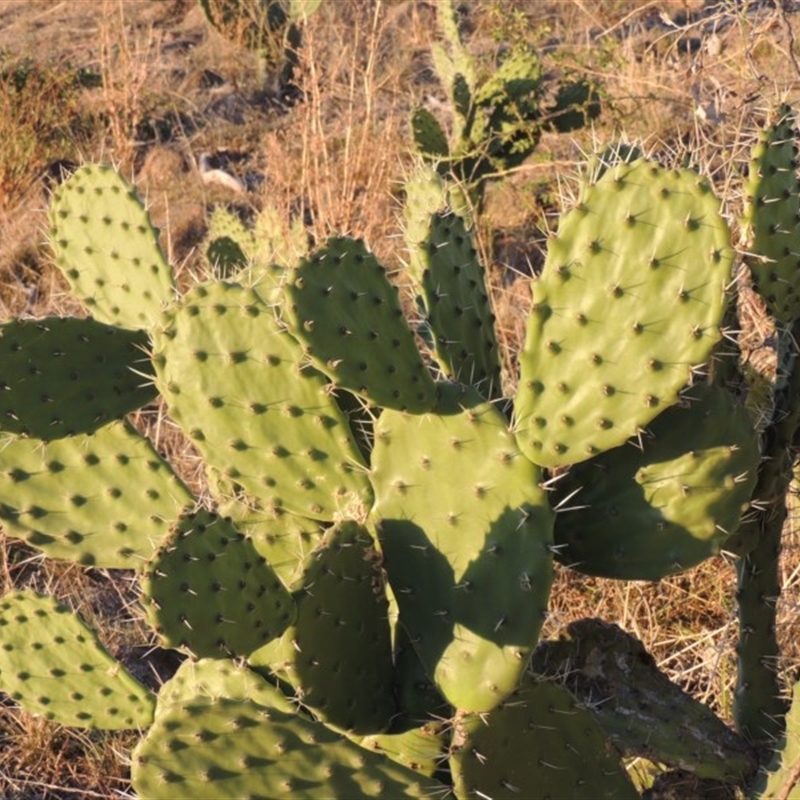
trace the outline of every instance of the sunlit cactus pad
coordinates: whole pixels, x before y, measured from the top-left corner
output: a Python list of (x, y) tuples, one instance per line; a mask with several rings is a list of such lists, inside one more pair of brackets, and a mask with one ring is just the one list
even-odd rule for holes
[(132, 778), (139, 800), (161, 800), (165, 797), (179, 797), (183, 800), (240, 800), (245, 797), (251, 800), (328, 800), (335, 798), (426, 798), (446, 793), (443, 785), (381, 755), (366, 749), (312, 720), (251, 701), (220, 699), (217, 703), (193, 702), (172, 705), (158, 715), (153, 725), (132, 754)]
[(416, 413), (432, 409), (436, 401), (435, 387), (414, 341), (414, 337), (405, 320), (397, 291), (387, 279), (382, 267), (361, 241), (345, 238), (334, 238), (301, 262), (289, 278), (286, 287), (287, 304), (284, 310), (293, 334), (304, 344), (306, 352), (316, 366), (337, 384), (358, 394), (376, 405)]
[(703, 383), (688, 390), (686, 404), (669, 408), (653, 422), (641, 439), (641, 449), (634, 444), (625, 445), (575, 467), (557, 487), (558, 499), (576, 508), (557, 515), (555, 533), (557, 559), (587, 574), (632, 580), (654, 580), (686, 569), (719, 552), (729, 535), (735, 531), (754, 488), (760, 447), (745, 407), (738, 405), (727, 391)]
[(752, 274), (754, 287), (765, 300), (769, 312), (783, 322), (790, 322), (800, 314), (800, 187), (797, 171), (798, 152), (795, 115), (789, 106), (782, 106), (778, 110), (774, 124), (762, 131), (753, 151), (745, 188), (746, 209), (744, 221), (748, 254), (747, 262)]
[(184, 648), (197, 656), (216, 657), (245, 656), (280, 635), (293, 622), (295, 615), (294, 601), (275, 573), (253, 547), (252, 543), (227, 520), (209, 512), (199, 511), (184, 515), (176, 525), (173, 533), (147, 567), (143, 583), (150, 621), (167, 646)]
[(3, 367), (0, 377), (0, 431), (48, 440), (91, 431), (148, 403), (156, 397), (152, 376), (152, 367), (146, 352), (149, 342), (145, 333), (120, 329), (89, 319), (51, 317), (37, 320), (16, 320), (0, 326), (0, 357)]
[(66, 277), (75, 296), (83, 301), (95, 319), (126, 328), (150, 328), (156, 323), (164, 306), (173, 300), (175, 290), (172, 271), (157, 243), (157, 234), (143, 205), (129, 183), (110, 167), (87, 164), (56, 189), (49, 213), (51, 242), (57, 265)]
[(732, 264), (729, 230), (720, 213), (720, 203), (706, 180), (690, 170), (667, 170), (645, 160), (610, 167), (594, 185), (586, 189), (581, 203), (562, 217), (557, 233), (549, 243), (543, 274), (533, 287), (534, 301), (520, 363), (521, 373), (516, 406), (520, 448), (534, 462), (550, 467), (580, 462), (622, 443), (678, 399), (678, 392), (687, 384), (693, 367), (706, 361), (720, 334)]
[(373, 467), (377, 524), (388, 577), (400, 610), (399, 625), (405, 628), (430, 678), (454, 707), (486, 712), (514, 689), (541, 628), (552, 576), (551, 553), (552, 515), (540, 484), (541, 471), (521, 455), (501, 413), (474, 390), (441, 383), (442, 397), (435, 413), (413, 416), (385, 410), (377, 422)]
[(136, 681), (99, 643), (95, 634), (76, 614), (53, 598), (40, 596), (28, 590), (6, 594), (0, 601), (0, 690), (23, 705), (27, 711), (66, 726), (112, 730), (146, 728), (153, 719), (154, 699), (148, 690)]
[(148, 440), (126, 423), (116, 422), (101, 428), (93, 434), (84, 434), (44, 443), (37, 440), (9, 437), (0, 442), (0, 518), (10, 534), (24, 539), (53, 558), (70, 559), (87, 566), (142, 569), (184, 507), (192, 504), (194, 498)]
[(166, 316), (166, 324), (154, 334), (157, 381), (172, 416), (188, 435), (211, 467), (244, 489), (268, 511), (283, 509), (308, 517), (330, 520), (347, 508), (372, 505), (372, 496), (365, 467), (344, 415), (328, 392), (325, 379), (316, 371), (301, 368), (302, 350), (278, 325), (275, 310), (263, 302), (257, 293), (234, 283), (198, 284)]

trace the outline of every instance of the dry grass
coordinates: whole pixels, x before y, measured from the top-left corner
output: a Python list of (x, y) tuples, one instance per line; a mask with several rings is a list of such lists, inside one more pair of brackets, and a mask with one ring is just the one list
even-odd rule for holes
[[(54, 159), (112, 160), (138, 181), (183, 285), (208, 273), (198, 248), (208, 209), (221, 202), (249, 215), (267, 201), (289, 215), (304, 214), (316, 240), (337, 232), (363, 237), (402, 283), (403, 249), (399, 233), (400, 183), (408, 162), (408, 113), (418, 100), (441, 92), (430, 79), (428, 47), (434, 26), (431, 5), (413, 0), (326, 2), (307, 26), (299, 81), (305, 100), (285, 111), (276, 107), (255, 80), (253, 58), (209, 28), (193, 0), (104, 0), (100, 14), (96, 0), (0, 2), (0, 214), (0, 312), (4, 318), (19, 314), (66, 313), (75, 309), (41, 245), (47, 192), (37, 177)], [(472, 3), (470, 44), (489, 59), (510, 35), (524, 34), (542, 49), (552, 74), (586, 71), (602, 85), (606, 112), (593, 128), (568, 137), (546, 136), (534, 158), (489, 190), (479, 233), (482, 252), (488, 255), (501, 341), (512, 375), (530, 301), (530, 279), (541, 265), (544, 238), (574, 184), (583, 153), (624, 135), (673, 163), (687, 157), (712, 178), (729, 203), (732, 224), (738, 213), (739, 174), (749, 145), (768, 108), (779, 99), (798, 100), (800, 80), (795, 39), (800, 33), (800, 15), (767, 3), (720, 3), (715, 13), (695, 17), (704, 3), (631, 0), (537, 2), (485, 0)], [(737, 636), (734, 568), (721, 556), (658, 585), (590, 579), (559, 568), (546, 633), (578, 617), (599, 616), (636, 634), (673, 679), (730, 720)], [(0, 795), (11, 800), (112, 797), (128, 791), (125, 761), (136, 735), (82, 734), (33, 718), (6, 702), (0, 708)], [(155, 687), (171, 662), (145, 657), (150, 642), (137, 605), (135, 584), (128, 575), (73, 567), (44, 559), (26, 546), (0, 538), (0, 594), (14, 586), (34, 586), (62, 598), (92, 623), (109, 649)], [(795, 678), (800, 667), (800, 532), (794, 500), (783, 552), (784, 592), (779, 609), (784, 674)], [(242, 154), (239, 171), (265, 175), (264, 190), (239, 194), (202, 182), (196, 165), (199, 154), (226, 149)], [(198, 493), (204, 489), (199, 460), (160, 411), (147, 411), (136, 419)], [(15, 65), (24, 65), (30, 82), (21, 93), (9, 87)], [(766, 338), (757, 313), (747, 321), (755, 348)]]

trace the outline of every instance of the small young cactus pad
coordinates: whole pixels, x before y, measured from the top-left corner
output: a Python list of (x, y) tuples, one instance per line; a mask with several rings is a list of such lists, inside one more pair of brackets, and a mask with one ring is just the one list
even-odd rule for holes
[(128, 673), (123, 666), (105, 651), (94, 634), (75, 613), (52, 597), (41, 596), (29, 591), (9, 593), (0, 600), (0, 688), (27, 711), (66, 726), (112, 730), (146, 728), (153, 719), (154, 697)]
[(66, 277), (74, 294), (85, 303), (94, 319), (126, 328), (149, 329), (156, 323), (164, 306), (173, 300), (175, 292), (173, 274), (157, 243), (157, 236), (147, 212), (132, 187), (112, 168), (88, 164), (78, 170), (63, 184), (56, 189), (49, 213), (51, 240), (57, 265)]
[(543, 274), (534, 285), (534, 301), (523, 352), (520, 356), (521, 373), (516, 408), (519, 447), (533, 461), (549, 468), (576, 463), (623, 443), (678, 399), (678, 392), (687, 384), (693, 367), (706, 361), (719, 338), (732, 262), (729, 231), (720, 213), (720, 204), (707, 181), (689, 170), (668, 170), (643, 160), (611, 166), (583, 195), (582, 203), (562, 217), (557, 235), (550, 241)]

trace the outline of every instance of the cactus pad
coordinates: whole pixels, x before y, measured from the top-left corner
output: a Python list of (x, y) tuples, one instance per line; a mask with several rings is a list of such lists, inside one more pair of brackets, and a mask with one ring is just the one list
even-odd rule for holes
[(797, 243), (800, 238), (800, 185), (797, 174), (797, 153), (795, 117), (791, 107), (781, 106), (774, 124), (762, 132), (759, 141), (753, 151), (745, 192), (747, 204), (744, 223), (749, 255), (747, 262), (751, 270), (754, 286), (765, 301), (769, 312), (780, 320), (787, 323), (800, 316), (800, 256)]
[(141, 569), (152, 555), (183, 508), (193, 502), (193, 497), (147, 440), (126, 423), (117, 422), (99, 429), (93, 434), (74, 436), (46, 443), (28, 439), (8, 438), (0, 443), (0, 516), (9, 534), (22, 538), (51, 557), (72, 560), (87, 566)]
[(389, 580), (400, 609), (399, 625), (405, 628), (429, 676), (451, 704), (464, 710), (489, 711), (514, 689), (536, 642), (546, 607), (552, 575), (551, 551), (552, 514), (539, 484), (541, 472), (521, 455), (501, 413), (469, 388), (441, 384), (442, 398), (435, 413), (414, 417), (385, 410), (377, 422), (373, 466), (377, 523)]
[(620, 757), (590, 712), (580, 707), (567, 689), (557, 683), (538, 680), (527, 675), (523, 683), (508, 700), (488, 715), (474, 715), (461, 718), (456, 736), (461, 742), (450, 758), (457, 797), (502, 800), (519, 797), (538, 798), (553, 797), (574, 800), (597, 800), (602, 797), (617, 800), (637, 800), (639, 796), (620, 762)]
[(51, 238), (56, 264), (66, 277), (74, 294), (84, 302), (95, 319), (125, 328), (137, 329), (150, 328), (157, 322), (163, 308), (173, 300), (175, 291), (172, 271), (158, 246), (156, 232), (145, 209), (132, 187), (113, 168), (87, 165), (78, 170), (63, 184), (56, 189), (49, 213)]
[(48, 440), (91, 431), (152, 401), (156, 396), (151, 377), (152, 368), (145, 351), (149, 343), (145, 333), (120, 329), (89, 319), (60, 318), (52, 317), (38, 320), (18, 320), (0, 326), (0, 361), (4, 365), (0, 382), (0, 431)]
[(388, 608), (373, 540), (363, 527), (353, 522), (343, 522), (328, 531), (321, 546), (308, 557), (301, 587), (296, 593), (297, 619), (280, 640), (254, 653), (248, 660), (253, 667), (267, 667), (297, 689), (298, 699), (324, 721), (343, 730), (366, 734), (385, 730), (396, 710), (392, 689), (392, 655)]
[(304, 345), (315, 366), (330, 377), (335, 383), (358, 394), (376, 405), (418, 413), (432, 408), (436, 401), (435, 386), (416, 347), (413, 335), (404, 318), (397, 291), (388, 281), (380, 264), (359, 240), (336, 238), (301, 262), (286, 285), (287, 307), (283, 310), (291, 327), (291, 331)]
[(221, 699), (213, 704), (202, 702), (171, 705), (159, 714), (147, 735), (132, 754), (132, 779), (134, 788), (140, 800), (162, 800), (166, 795), (184, 800), (240, 800), (245, 797), (255, 800), (329, 800), (333, 798), (428, 798), (446, 790), (443, 785), (381, 755), (361, 747), (317, 722), (251, 701)]
[(687, 384), (693, 367), (705, 361), (719, 338), (732, 259), (728, 229), (719, 212), (719, 203), (708, 183), (693, 171), (667, 170), (642, 160), (610, 167), (594, 185), (585, 190), (582, 202), (562, 218), (556, 237), (550, 241), (543, 274), (534, 286), (534, 302), (523, 352), (520, 356), (521, 374), (516, 406), (520, 448), (533, 461), (549, 468), (578, 462), (621, 444), (678, 399), (678, 392)]
[(800, 683), (796, 683), (793, 690), (793, 699), (791, 707), (786, 717), (786, 732), (776, 744), (775, 753), (770, 763), (756, 778), (747, 797), (759, 800), (798, 800), (800, 796)]
[(431, 216), (427, 240), (424, 245), (427, 263), (422, 282), (429, 323), (435, 337), (436, 353), (444, 372), (463, 383), (475, 386), (488, 399), (501, 394), (500, 365), (494, 327), (494, 317), (486, 288), (484, 272), (472, 243), (472, 237), (463, 220), (455, 214)]
[(180, 305), (168, 313), (166, 326), (155, 333), (155, 359), (158, 385), (167, 401), (170, 413), (195, 444), (210, 465), (242, 488), (268, 510), (285, 509), (307, 517), (330, 520), (345, 510), (368, 509), (373, 501), (365, 467), (344, 415), (328, 392), (324, 379), (316, 371), (300, 368), (301, 353), (298, 345), (279, 328), (274, 312), (254, 291), (229, 283), (199, 284), (185, 295)]
[(9, 593), (0, 600), (0, 688), (27, 711), (66, 726), (112, 730), (143, 728), (151, 723), (155, 698), (103, 649), (93, 632), (69, 609), (51, 597), (40, 596), (28, 591)]
[(183, 648), (200, 657), (245, 656), (280, 635), (294, 621), (295, 609), (293, 599), (274, 572), (254, 549), (251, 541), (238, 531), (226, 520), (208, 512), (199, 511), (184, 516), (176, 526), (174, 533), (148, 565), (143, 584), (151, 624), (161, 635), (166, 646)]
[(758, 441), (745, 408), (736, 404), (727, 391), (710, 385), (698, 385), (686, 391), (694, 400), (668, 409), (649, 426), (649, 435), (642, 436), (642, 450), (632, 446), (620, 447), (573, 468), (556, 489), (563, 498), (579, 490), (570, 502), (579, 508), (557, 515), (555, 534), (557, 559), (587, 574), (626, 579), (654, 580), (686, 569), (717, 553), (729, 535), (735, 531), (755, 484), (759, 455)]

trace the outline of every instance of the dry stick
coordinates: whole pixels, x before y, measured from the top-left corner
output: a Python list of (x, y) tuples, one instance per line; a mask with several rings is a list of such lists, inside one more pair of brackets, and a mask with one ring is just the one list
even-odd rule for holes
[[(787, 704), (782, 696), (778, 672), (779, 650), (776, 635), (776, 607), (781, 591), (779, 569), (782, 531), (787, 514), (786, 499), (792, 477), (792, 466), (798, 443), (798, 422), (800, 418), (800, 364), (795, 357), (786, 387), (776, 395), (774, 421), (765, 433), (764, 458), (753, 495), (754, 517), (739, 529), (744, 553), (737, 564), (740, 641), (737, 649), (739, 668), (733, 714), (739, 731), (755, 745), (770, 746), (782, 734)], [(795, 353), (800, 335), (800, 322), (795, 321), (789, 334)]]

